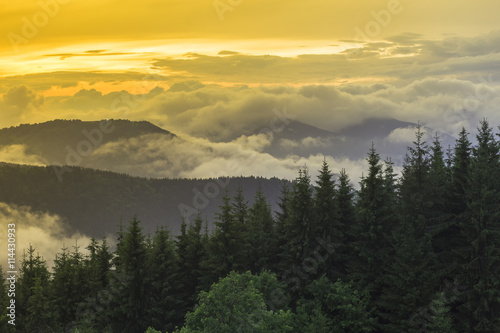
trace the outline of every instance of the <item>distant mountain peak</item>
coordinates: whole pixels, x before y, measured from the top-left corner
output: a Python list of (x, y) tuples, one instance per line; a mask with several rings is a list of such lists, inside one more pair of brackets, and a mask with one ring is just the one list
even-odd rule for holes
[(26, 153), (41, 156), (50, 163), (61, 162), (65, 160), (69, 150), (77, 150), (80, 145), (95, 148), (106, 143), (124, 139), (128, 139), (150, 134), (164, 135), (170, 138), (176, 138), (175, 134), (161, 128), (147, 121), (133, 121), (122, 119), (109, 119), (97, 121), (67, 120), (57, 119), (51, 121), (33, 124), (24, 124), (17, 126), (8, 128), (0, 129), (0, 146), (19, 145), (23, 145), (27, 147)]

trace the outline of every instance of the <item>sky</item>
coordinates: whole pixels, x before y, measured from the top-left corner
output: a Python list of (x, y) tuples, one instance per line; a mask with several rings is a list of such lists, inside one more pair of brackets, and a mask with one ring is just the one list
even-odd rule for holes
[[(369, 118), (391, 118), (425, 125), (453, 136), (463, 127), (474, 133), (479, 120), (486, 116), (492, 124), (499, 124), (498, 106), (500, 101), (500, 32), (498, 21), (500, 2), (491, 0), (476, 2), (461, 0), (370, 0), (348, 1), (318, 0), (194, 0), (190, 1), (164, 0), (123, 1), (107, 0), (25, 0), (16, 2), (0, 0), (0, 128), (57, 119), (98, 120), (108, 118), (146, 120), (204, 146), (201, 160), (215, 159), (205, 152), (224, 150), (223, 144), (234, 144), (244, 151), (249, 148), (242, 143), (251, 141), (244, 129), (266, 127), (274, 116), (274, 110), (285, 110), (294, 119), (334, 133)], [(22, 147), (2, 147), (0, 156), (22, 152)], [(35, 156), (23, 156), (27, 163), (41, 161)], [(248, 154), (259, 153), (259, 147), (251, 146)], [(191, 174), (202, 176), (205, 171)]]

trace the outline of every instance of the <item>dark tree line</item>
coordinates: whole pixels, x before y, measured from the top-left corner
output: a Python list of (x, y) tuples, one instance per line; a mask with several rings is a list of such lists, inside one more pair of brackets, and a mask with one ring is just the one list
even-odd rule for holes
[[(153, 236), (145, 236), (137, 219), (119, 230), (116, 251), (112, 252), (105, 241), (92, 240), (85, 255), (77, 248), (65, 249), (58, 255), (51, 273), (33, 247), (26, 251), (18, 284), (18, 331), (23, 332), (154, 332), (349, 332), (500, 332), (500, 143), (486, 119), (479, 125), (476, 145), (472, 145), (466, 131), (462, 130), (455, 146), (444, 151), (437, 136), (428, 144), (421, 129), (417, 128), (415, 140), (407, 152), (401, 176), (397, 177), (390, 159), (383, 161), (373, 145), (367, 155), (368, 169), (361, 181), (359, 190), (354, 190), (344, 169), (336, 178), (325, 161), (316, 180), (312, 181), (306, 168), (301, 169), (291, 188), (284, 183), (278, 211), (274, 217), (262, 190), (258, 190), (251, 206), (240, 189), (234, 197), (225, 196), (214, 221), (215, 230), (208, 233), (207, 222), (199, 215), (192, 221), (182, 221), (181, 235), (173, 237), (168, 230), (159, 228)], [(6, 325), (3, 315), (0, 325)]]

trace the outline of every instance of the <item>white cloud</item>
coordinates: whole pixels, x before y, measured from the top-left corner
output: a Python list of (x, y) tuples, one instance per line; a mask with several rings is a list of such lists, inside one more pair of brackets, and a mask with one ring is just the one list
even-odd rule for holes
[(27, 154), (26, 151), (27, 147), (25, 145), (15, 144), (17, 145), (0, 146), (0, 162), (5, 162), (9, 163), (22, 164), (35, 165), (40, 166), (47, 165), (47, 161), (43, 158), (37, 155), (31, 154)]
[[(19, 270), (22, 260), (23, 250), (28, 248), (31, 244), (36, 250), (36, 252), (46, 260), (48, 269), (52, 269), (56, 254), (61, 253), (64, 246), (70, 249), (78, 243), (81, 252), (85, 251), (85, 247), (89, 244), (90, 238), (79, 233), (70, 234), (68, 229), (64, 222), (59, 216), (46, 213), (32, 211), (29, 207), (20, 207), (0, 202), (0, 220), (2, 227), (0, 230), (0, 237), (4, 245), (7, 238), (7, 224), (15, 224), (16, 253), (17, 265)], [(2, 263), (7, 263), (7, 251), (5, 250), (0, 252), (0, 259)], [(6, 270), (5, 264), (2, 264), (3, 269)]]

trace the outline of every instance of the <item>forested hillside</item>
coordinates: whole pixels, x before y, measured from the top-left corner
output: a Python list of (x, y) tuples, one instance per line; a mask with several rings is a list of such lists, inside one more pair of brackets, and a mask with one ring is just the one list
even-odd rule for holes
[(18, 287), (18, 331), (39, 332), (229, 332), (500, 332), (500, 144), (488, 122), (480, 123), (477, 145), (472, 146), (467, 131), (462, 130), (455, 146), (444, 152), (438, 139), (427, 144), (419, 127), (413, 145), (409, 147), (401, 177), (396, 176), (390, 160), (382, 162), (374, 145), (369, 149), (367, 159), (369, 167), (361, 181), (359, 191), (355, 191), (344, 169), (336, 179), (325, 161), (317, 179), (310, 178), (307, 168), (301, 169), (293, 185), (282, 187), (278, 213), (273, 216), (263, 191), (256, 191), (251, 205), (241, 191), (231, 196), (225, 195), (213, 221), (216, 227), (213, 232), (206, 232), (202, 218), (182, 224), (180, 235), (173, 237), (167, 229), (160, 228), (150, 237), (141, 229), (140, 216), (118, 230), (118, 247), (111, 253), (105, 240), (88, 243), (88, 256), (76, 248), (62, 249), (51, 274), (36, 249), (29, 249), (23, 260)]
[(276, 210), (282, 181), (276, 178), (268, 179), (257, 177), (241, 177), (210, 179), (150, 179), (134, 177), (105, 171), (75, 167), (71, 167), (71, 172), (64, 173), (64, 180), (60, 182), (53, 167), (24, 166), (0, 163), (0, 202), (22, 206), (30, 206), (34, 211), (47, 212), (59, 215), (66, 220), (69, 232), (79, 231), (90, 236), (101, 237), (106, 233), (114, 233), (119, 223), (128, 221), (136, 215), (141, 217), (146, 232), (154, 232), (157, 226), (167, 226), (172, 233), (176, 234), (180, 232), (181, 215), (187, 216), (192, 220), (198, 210), (205, 217), (211, 219), (222, 201), (222, 197), (227, 189), (232, 195), (240, 186), (246, 196), (251, 197), (260, 186)]
[(62, 119), (36, 124), (24, 124), (14, 127), (0, 129), (0, 146), (19, 145), (25, 145), (27, 148), (27, 153), (37, 155), (46, 160), (46, 164), (75, 164), (75, 158), (71, 156), (73, 151), (78, 150), (79, 144), (83, 141), (87, 141), (92, 144), (94, 148), (116, 140), (137, 137), (147, 134), (160, 134), (170, 138), (176, 137), (170, 132), (162, 129), (146, 121), (136, 122), (121, 119), (115, 120), (92, 121), (70, 120), (60, 120)]

